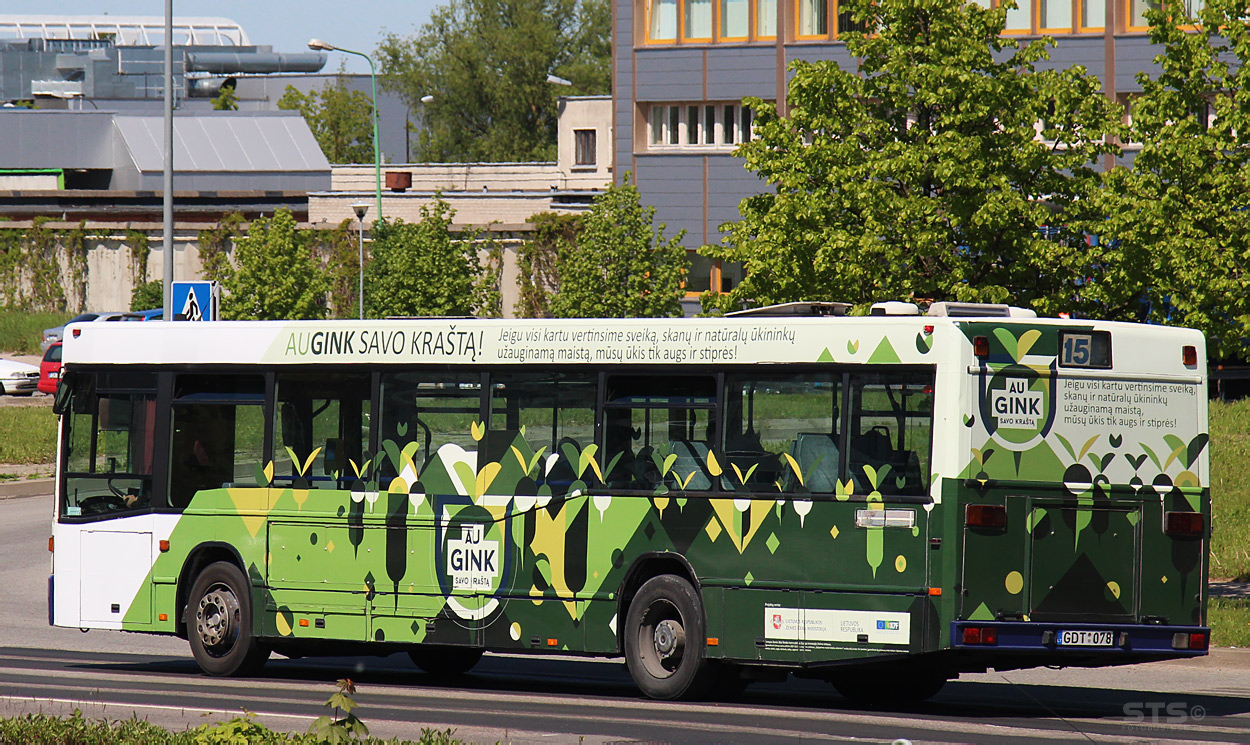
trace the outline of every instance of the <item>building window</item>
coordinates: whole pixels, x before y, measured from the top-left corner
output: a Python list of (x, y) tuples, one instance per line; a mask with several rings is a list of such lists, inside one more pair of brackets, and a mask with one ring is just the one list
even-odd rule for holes
[(1038, 22), (1040, 30), (1051, 30), (1063, 32), (1070, 32), (1073, 26), (1072, 9), (1072, 0), (1039, 0), (1039, 15)]
[(690, 41), (712, 41), (712, 0), (684, 0), (685, 20), (683, 39)]
[(650, 15), (649, 22), (649, 39), (653, 41), (677, 41), (677, 24), (678, 7), (677, 0), (649, 0)]
[(827, 0), (796, 0), (797, 6), (797, 17), (798, 23), (797, 34), (798, 38), (820, 38), (827, 37), (829, 32), (828, 21), (828, 9)]
[(746, 40), (749, 35), (750, 9), (750, 0), (721, 0), (720, 23), (719, 36), (720, 40)]
[(755, 0), (756, 8), (756, 38), (765, 39), (775, 38), (776, 34), (777, 10), (777, 0)]
[(597, 132), (593, 129), (579, 129), (574, 131), (574, 166), (591, 167), (596, 165)]
[[(1159, 9), (1162, 3), (1157, 0), (1125, 0), (1128, 8), (1128, 26), (1130, 30), (1145, 30), (1149, 28), (1149, 23), (1144, 14), (1149, 9)], [(1191, 18), (1197, 18), (1197, 14), (1205, 7), (1205, 0), (1181, 0), (1186, 15)]]
[(1105, 2), (1101, 0), (1078, 0), (1080, 8), (1080, 31), (1102, 31), (1105, 27)]
[[(1016, 7), (1006, 9), (1005, 33), (1030, 33), (1032, 29), (1032, 10), (1033, 0), (1016, 0)], [(997, 4), (1002, 5), (1001, 0)]]
[(683, 104), (652, 104), (647, 118), (649, 130), (647, 141), (653, 149), (692, 148), (696, 149), (715, 148), (729, 149), (751, 137), (751, 112), (740, 104), (728, 103), (687, 103)]

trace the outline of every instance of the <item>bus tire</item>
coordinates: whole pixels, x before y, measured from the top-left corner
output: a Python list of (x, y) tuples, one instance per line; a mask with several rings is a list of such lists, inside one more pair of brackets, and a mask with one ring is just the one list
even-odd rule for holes
[(217, 562), (208, 566), (197, 576), (190, 593), (186, 613), (187, 636), (192, 653), (202, 671), (213, 676), (245, 676), (258, 672), (268, 659), (271, 650), (253, 634), (251, 587), (247, 578), (237, 566), (228, 562)]
[(650, 698), (666, 700), (699, 698), (710, 688), (712, 670), (706, 657), (705, 619), (699, 595), (688, 581), (673, 575), (659, 575), (642, 584), (627, 610), (624, 640), (626, 662), (631, 676), (642, 693)]
[(408, 654), (413, 663), (425, 673), (438, 677), (452, 677), (466, 674), (476, 665), (483, 655), (482, 648), (435, 645), (421, 645), (409, 649)]

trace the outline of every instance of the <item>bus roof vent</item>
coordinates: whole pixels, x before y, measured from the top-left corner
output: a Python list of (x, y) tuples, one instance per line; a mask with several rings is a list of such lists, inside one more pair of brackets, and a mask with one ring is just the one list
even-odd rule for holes
[(1036, 312), (1029, 309), (1001, 304), (949, 302), (935, 302), (929, 308), (926, 315), (944, 317), (998, 317), (1037, 318)]
[(870, 315), (875, 316), (916, 316), (920, 315), (919, 308), (915, 303), (899, 301), (876, 302), (871, 306)]
[(728, 317), (741, 317), (745, 316), (760, 317), (830, 316), (845, 316), (853, 305), (849, 303), (833, 302), (811, 302), (803, 301), (778, 304), (729, 312), (724, 315)]

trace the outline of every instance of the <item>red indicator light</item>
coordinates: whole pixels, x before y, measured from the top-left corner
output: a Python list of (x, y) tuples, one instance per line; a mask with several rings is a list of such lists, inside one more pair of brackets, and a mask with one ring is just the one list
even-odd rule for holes
[(550, 647), (554, 647), (558, 645), (557, 639), (552, 638), (548, 638), (550, 639), (547, 639), (547, 645)]
[(987, 359), (990, 353), (988, 337), (984, 336), (976, 336), (973, 340), (973, 347), (974, 355), (980, 359)]
[(48, 542), (48, 548), (49, 552), (54, 552), (54, 537), (50, 535)]
[(928, 594), (931, 596), (942, 596), (942, 588), (938, 587), (930, 587), (928, 590)]
[(1197, 367), (1197, 354), (1196, 347), (1192, 345), (1185, 345), (1182, 349), (1182, 358), (1184, 366), (1189, 367)]
[(962, 639), (964, 644), (971, 645), (997, 645), (997, 629), (992, 627), (964, 627), (962, 631)]
[(714, 647), (719, 645), (719, 639), (715, 637), (707, 637), (707, 646)]
[(963, 644), (980, 644), (981, 635), (980, 633), (981, 629), (974, 627), (965, 627), (963, 630)]
[(159, 541), (159, 550), (162, 552), (168, 552), (170, 549), (170, 544), (169, 540), (163, 539)]
[(981, 643), (988, 645), (997, 645), (997, 629), (991, 627), (989, 628), (983, 628), (981, 634)]
[(1170, 535), (1186, 537), (1199, 537), (1203, 535), (1205, 526), (1204, 516), (1200, 513), (1194, 512), (1166, 512), (1164, 518), (1164, 532)]
[(79, 337), (81, 333), (81, 329), (72, 329), (72, 336), (73, 338), (77, 338)]
[(968, 527), (995, 528), (1004, 528), (1007, 522), (1005, 506), (996, 505), (976, 505), (970, 504), (966, 505), (965, 522)]
[(935, 327), (932, 325), (924, 325), (923, 330), (925, 335), (929, 335), (933, 333)]
[(299, 622), (299, 626), (302, 627), (308, 627), (310, 622), (306, 619), (300, 619)]
[(162, 613), (158, 615), (158, 620), (163, 622), (164, 621), (168, 621), (168, 614)]
[(1192, 650), (1203, 650), (1208, 648), (1208, 639), (1206, 633), (1190, 633), (1188, 641), (1189, 645), (1188, 648)]

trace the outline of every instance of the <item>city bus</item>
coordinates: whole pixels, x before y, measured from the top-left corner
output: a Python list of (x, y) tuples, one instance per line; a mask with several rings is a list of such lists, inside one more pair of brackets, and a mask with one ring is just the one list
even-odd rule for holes
[(222, 676), (255, 674), (270, 656), (407, 654), (427, 674), (463, 675), (487, 652), (623, 657), (641, 693), (660, 700), (725, 695), (749, 683), (795, 676), (824, 679), (853, 701), (904, 702), (925, 699), (961, 673), (1046, 666), (1091, 667), (1205, 655), (1209, 641), (1205, 607), (1210, 515), (1204, 337), (1191, 329), (1056, 318), (1004, 306), (887, 303), (855, 316), (843, 304), (796, 304), (709, 318), (549, 320), (451, 318), (78, 325), (65, 334), (63, 380), (55, 404), (60, 423), (49, 601), (52, 625), (182, 636), (203, 673)]

